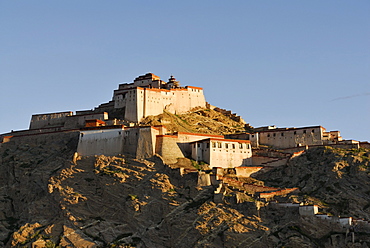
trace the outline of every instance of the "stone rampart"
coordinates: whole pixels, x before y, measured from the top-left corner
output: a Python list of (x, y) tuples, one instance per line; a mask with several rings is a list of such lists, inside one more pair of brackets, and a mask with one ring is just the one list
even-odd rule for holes
[(112, 129), (107, 129), (89, 130), (81, 131), (80, 134), (78, 146), (77, 150), (78, 154), (83, 156), (100, 155), (118, 155), (123, 153), (123, 141), (124, 133), (122, 128), (114, 128)]
[(64, 124), (66, 120), (66, 118), (73, 115), (73, 112), (69, 111), (65, 111), (67, 112), (63, 112), (44, 114), (38, 114), (32, 115), (29, 129), (38, 129), (42, 128), (60, 126), (64, 126)]
[(153, 156), (154, 156), (155, 152), (156, 140), (156, 135), (158, 135), (160, 131), (150, 127), (146, 127), (144, 128), (139, 128), (139, 132), (137, 145), (136, 152), (136, 158), (140, 159), (149, 158)]
[(160, 155), (163, 159), (165, 163), (169, 164), (173, 164), (177, 162), (177, 158), (182, 158), (186, 157), (184, 155), (177, 144), (178, 137), (177, 136), (167, 135), (157, 135), (156, 140), (156, 144), (155, 149), (156, 153)]
[[(13, 131), (9, 133), (2, 134), (1, 136), (14, 136), (14, 137), (18, 136), (35, 135), (45, 133), (51, 133), (63, 131), (63, 127), (61, 126), (57, 126), (59, 127), (55, 127), (43, 128), (27, 130)], [(71, 131), (70, 129), (69, 131)]]
[(31, 134), (15, 136), (11, 138), (10, 138), (9, 142), (21, 142), (25, 144), (29, 143), (40, 144), (50, 143), (67, 142), (66, 145), (71, 150), (77, 151), (77, 148), (79, 136), (79, 131), (77, 130), (70, 130), (68, 131), (60, 131), (56, 132), (44, 133)]

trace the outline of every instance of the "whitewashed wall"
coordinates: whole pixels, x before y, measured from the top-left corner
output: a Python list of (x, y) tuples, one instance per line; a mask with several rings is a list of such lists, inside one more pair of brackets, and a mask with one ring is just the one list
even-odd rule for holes
[(117, 155), (123, 153), (123, 137), (124, 131), (120, 128), (113, 129), (89, 130), (81, 131), (80, 134), (79, 141), (77, 150), (78, 154), (83, 156), (102, 155)]

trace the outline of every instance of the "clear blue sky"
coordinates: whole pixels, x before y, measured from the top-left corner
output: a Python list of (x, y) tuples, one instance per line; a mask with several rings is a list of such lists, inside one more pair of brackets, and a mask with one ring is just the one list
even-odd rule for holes
[(108, 1), (41, 1), (37, 0), (29, 1), (0, 1), (0, 133), (27, 128), (32, 114), (41, 113), (90, 109), (111, 99), (113, 90), (122, 82), (131, 82), (135, 77), (151, 71), (165, 80), (172, 74), (184, 85), (204, 87), (207, 102), (236, 112), (253, 126), (274, 125), (282, 127), (321, 125), (330, 130), (339, 130), (345, 139), (370, 140), (370, 0), (344, 1), (339, 0), (313, 1), (253, 1), (243, 0), (221, 1), (215, 0), (189, 1), (139, 1), (114, 0)]

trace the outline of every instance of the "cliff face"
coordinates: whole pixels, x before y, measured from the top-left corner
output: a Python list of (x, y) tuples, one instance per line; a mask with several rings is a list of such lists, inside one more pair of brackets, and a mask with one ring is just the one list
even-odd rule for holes
[[(103, 156), (76, 158), (75, 154), (79, 133), (71, 132), (13, 138), (0, 146), (0, 246), (8, 247), (208, 247), (365, 247), (370, 244), (369, 231), (355, 232), (354, 243), (348, 230), (332, 223), (315, 217), (303, 217), (299, 215), (298, 208), (283, 208), (269, 202), (263, 202), (228, 187), (222, 201), (215, 201), (213, 187), (197, 187), (198, 173), (191, 173), (181, 176), (178, 169), (170, 169), (158, 156), (148, 160), (139, 160), (124, 156), (107, 157)], [(370, 219), (369, 150), (334, 150), (330, 148), (319, 148), (310, 150), (300, 156), (290, 160), (288, 164), (259, 175), (258, 179), (264, 181), (266, 186), (283, 187), (299, 187), (300, 193), (274, 199), (280, 202), (302, 202), (321, 205), (322, 211), (336, 215)], [(242, 203), (237, 203), (236, 199), (244, 199)]]

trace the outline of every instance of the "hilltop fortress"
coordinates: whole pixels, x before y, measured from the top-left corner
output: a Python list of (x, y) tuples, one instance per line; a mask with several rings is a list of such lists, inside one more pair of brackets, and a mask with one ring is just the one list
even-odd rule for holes
[(249, 132), (231, 134), (226, 136), (184, 132), (173, 133), (168, 131), (165, 126), (137, 126), (144, 117), (162, 114), (164, 111), (175, 114), (187, 113), (195, 108), (203, 108), (214, 109), (231, 118), (244, 123), (242, 119), (229, 111), (216, 108), (206, 102), (202, 88), (191, 86), (181, 87), (178, 81), (172, 76), (165, 82), (151, 72), (134, 79), (132, 83), (120, 84), (113, 94), (112, 100), (91, 110), (76, 111), (76, 115), (71, 111), (33, 115), (28, 130), (18, 131), (0, 135), (2, 142), (6, 142), (13, 137), (29, 135), (37, 135), (58, 132), (68, 132), (75, 131), (79, 133), (78, 154), (83, 156), (128, 154), (140, 158), (149, 158), (156, 154), (161, 156), (166, 163), (173, 164), (180, 158), (190, 158), (207, 163), (211, 167), (232, 168), (250, 166), (278, 165), (287, 160), (285, 159), (276, 161), (276, 157), (255, 153), (252, 158), (252, 147), (257, 149), (262, 145), (277, 149), (285, 149), (287, 153), (292, 153), (306, 149), (311, 146), (331, 145), (353, 147), (359, 147), (360, 143), (356, 141), (343, 141), (338, 131), (326, 132), (325, 128), (320, 126), (297, 128), (277, 128), (273, 126), (256, 128)]
[[(109, 113), (111, 117), (117, 118), (131, 122), (138, 123), (141, 119), (151, 115), (157, 115), (163, 113), (164, 110), (175, 114), (184, 113), (196, 107), (206, 107), (206, 103), (202, 88), (198, 87), (190, 86), (181, 87), (179, 82), (172, 76), (169, 78), (168, 82), (164, 82), (157, 76), (152, 73), (148, 73), (138, 77), (131, 83), (120, 84), (118, 89), (114, 90), (113, 96), (110, 102), (102, 104), (93, 111), (96, 112), (100, 112), (105, 111)], [(88, 110), (85, 114), (90, 113)]]
[(151, 73), (148, 73), (135, 79), (133, 83), (127, 84), (120, 84), (118, 89), (114, 91), (112, 102), (114, 103), (114, 109), (120, 109), (123, 115), (123, 119), (132, 122), (138, 122), (142, 119), (150, 115), (157, 115), (163, 113), (163, 109), (173, 113), (184, 113), (196, 107), (206, 107), (206, 103), (202, 88), (190, 86), (181, 87), (178, 81), (172, 76), (170, 78), (167, 83), (163, 81), (157, 76)]

